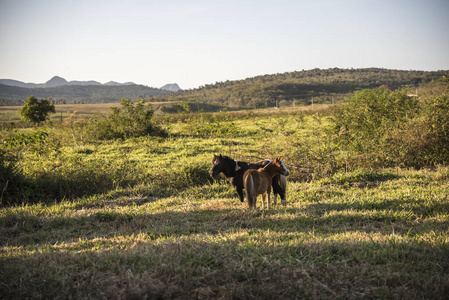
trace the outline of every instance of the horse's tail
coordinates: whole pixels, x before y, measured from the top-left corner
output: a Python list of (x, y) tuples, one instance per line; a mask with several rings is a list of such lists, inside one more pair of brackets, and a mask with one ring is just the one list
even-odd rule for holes
[(251, 173), (247, 174), (244, 175), (248, 175), (244, 177), (244, 187), (246, 191), (246, 193), (248, 204), (250, 209), (253, 208), (255, 208), (255, 200), (257, 196), (256, 189), (255, 191), (255, 186), (253, 177)]

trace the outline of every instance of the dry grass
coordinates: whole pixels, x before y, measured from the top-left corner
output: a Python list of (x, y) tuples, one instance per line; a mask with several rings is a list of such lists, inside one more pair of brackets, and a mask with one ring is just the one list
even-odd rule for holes
[[(106, 114), (109, 113), (109, 109), (112, 107), (116, 107), (120, 108), (121, 104), (119, 102), (115, 103), (109, 103), (87, 104), (71, 104), (55, 105), (56, 114), (51, 115), (51, 120), (59, 120), (62, 115), (63, 120), (74, 113), (75, 113), (80, 117), (86, 117), (91, 116), (96, 113)], [(20, 117), (18, 113), (22, 106), (0, 106), (0, 121), (19, 121)], [(167, 102), (152, 102), (151, 104), (154, 109)]]

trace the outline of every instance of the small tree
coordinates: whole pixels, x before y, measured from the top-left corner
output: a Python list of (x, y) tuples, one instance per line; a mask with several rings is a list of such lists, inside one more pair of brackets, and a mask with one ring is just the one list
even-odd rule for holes
[(48, 119), (50, 113), (55, 113), (55, 107), (47, 98), (39, 100), (33, 96), (30, 96), (24, 105), (19, 111), (20, 116), (23, 120), (37, 124), (39, 126), (40, 122), (42, 122)]
[(120, 138), (124, 139), (126, 138), (143, 136), (148, 135), (164, 136), (167, 134), (164, 130), (153, 124), (152, 120), (153, 112), (151, 105), (144, 105), (143, 101), (134, 104), (128, 99), (121, 99), (121, 108), (115, 107), (110, 107), (110, 112), (107, 116), (97, 115), (97, 117), (92, 119), (89, 125), (88, 131), (91, 138), (96, 139), (104, 140)]

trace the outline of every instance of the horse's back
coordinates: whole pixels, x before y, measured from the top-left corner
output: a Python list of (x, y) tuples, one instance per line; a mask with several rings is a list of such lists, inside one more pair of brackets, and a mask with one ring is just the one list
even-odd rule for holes
[(249, 176), (253, 176), (252, 177), (256, 176), (256, 177), (260, 175), (256, 173), (258, 173), (256, 169), (248, 169), (248, 170), (244, 172), (243, 176), (243, 180), (244, 186), (245, 186)]
[(245, 189), (247, 189), (248, 181), (251, 180), (254, 184), (256, 187), (259, 180), (260, 175), (258, 174), (257, 170), (253, 169), (248, 169), (243, 175), (243, 184)]
[(244, 185), (245, 189), (247, 189), (248, 181), (251, 180), (254, 186), (255, 192), (258, 194), (262, 194), (266, 192), (271, 185), (271, 178), (267, 179), (264, 173), (260, 171), (261, 169), (258, 170), (254, 169), (250, 169), (245, 172), (243, 177)]

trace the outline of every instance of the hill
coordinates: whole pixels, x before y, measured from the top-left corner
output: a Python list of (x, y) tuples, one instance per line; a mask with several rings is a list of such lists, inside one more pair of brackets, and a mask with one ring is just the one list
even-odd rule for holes
[(167, 84), (161, 87), (160, 89), (169, 91), (174, 92), (180, 91), (181, 89), (178, 84), (174, 83), (170, 84)]
[(362, 89), (378, 87), (384, 85), (392, 89), (396, 89), (407, 86), (414, 87), (444, 76), (449, 76), (449, 71), (408, 71), (373, 68), (357, 69), (345, 69), (333, 68), (331, 69), (317, 69), (259, 76), (242, 80), (219, 82), (213, 84), (202, 86), (196, 89), (180, 91), (176, 93), (159, 96), (157, 101), (175, 101), (191, 103), (201, 102), (234, 108), (256, 108), (274, 106), (281, 101), (291, 104), (309, 104), (313, 98), (314, 103), (329, 103), (340, 100)]
[(384, 86), (394, 90), (403, 87), (416, 87), (423, 83), (429, 82), (443, 76), (449, 76), (449, 71), (416, 71), (394, 70), (377, 68), (347, 69), (332, 68), (330, 69), (317, 69), (258, 76), (241, 80), (218, 82), (214, 84), (207, 84), (196, 89), (188, 90), (181, 90), (177, 84), (168, 84), (158, 89), (135, 84), (131, 82), (121, 83), (111, 81), (104, 84), (94, 81), (72, 81), (68, 82), (63, 78), (56, 76), (44, 84), (35, 84), (25, 83), (13, 80), (0, 80), (0, 105), (20, 105), (28, 96), (33, 95), (39, 98), (51, 97), (66, 103), (82, 102), (87, 103), (97, 103), (116, 102), (123, 98), (135, 99), (144, 98), (151, 102), (184, 102), (193, 107), (199, 107), (199, 103), (211, 105), (215, 107), (235, 109), (248, 108), (259, 108), (280, 105), (304, 105), (312, 103), (330, 103), (339, 101), (359, 90)]
[[(55, 76), (46, 82), (38, 84), (34, 83), (27, 83), (15, 80), (7, 79), (0, 79), (0, 105), (21, 105), (26, 100), (28, 96), (33, 95), (39, 98), (52, 98), (57, 103), (97, 103), (116, 102), (123, 98), (128, 98), (132, 99), (165, 94), (171, 91), (169, 88), (165, 89), (159, 89), (136, 84), (132, 82), (121, 83), (113, 81), (110, 81), (103, 84), (97, 81), (92, 80), (86, 81), (69, 81), (59, 76)], [(174, 87), (172, 91), (177, 91)]]
[(58, 103), (97, 103), (116, 102), (123, 98), (135, 99), (164, 94), (170, 92), (163, 90), (140, 85), (68, 85), (55, 87), (27, 88), (0, 84), (0, 105), (22, 105), (29, 95), (33, 95), (38, 98), (52, 97)]
[[(56, 87), (68, 85), (98, 85), (96, 86), (102, 85), (100, 82), (92, 80), (86, 81), (77, 81), (75, 80), (70, 82), (63, 78), (58, 76), (54, 76), (54, 77), (47, 81), (48, 82), (38, 84), (34, 83), (27, 83), (16, 80), (8, 79), (0, 79), (0, 84), (19, 87), (29, 88), (33, 88)], [(105, 85), (109, 86), (112, 85), (116, 86), (123, 85), (136, 85), (132, 82), (120, 83), (114, 81), (110, 81), (104, 84)]]

